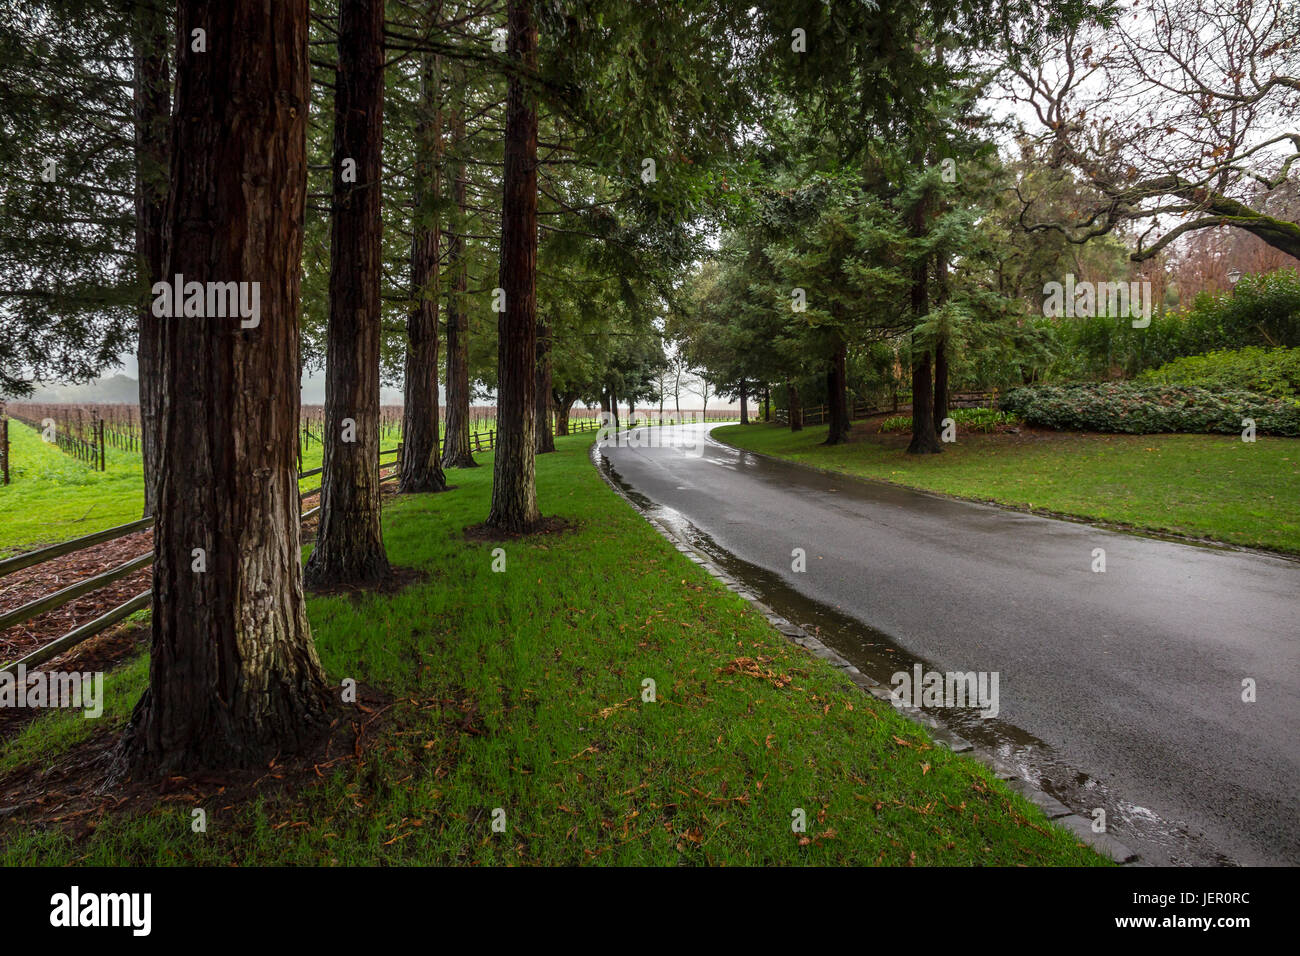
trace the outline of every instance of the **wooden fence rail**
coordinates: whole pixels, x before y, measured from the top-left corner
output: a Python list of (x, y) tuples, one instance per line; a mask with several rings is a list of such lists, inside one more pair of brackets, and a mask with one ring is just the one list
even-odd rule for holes
[[(21, 623), (96, 590), (152, 563), (154, 555), (150, 552), (108, 571), (21, 606), (0, 616), (0, 630)], [(0, 672), (11, 671), (21, 665), (30, 668), (51, 659), (150, 604), (152, 592), (145, 592), (16, 661), (0, 666)], [(151, 527), (155, 520), (151, 517), (87, 535), (0, 561), (0, 577), (99, 544), (126, 536)], [(396, 448), (379, 451), (380, 469), (391, 468), (390, 473), (381, 477), (381, 484), (398, 478), (402, 446), (400, 442)], [(570, 422), (569, 434), (596, 430), (600, 424), (595, 418)], [(485, 449), (481, 432), (471, 433), (478, 440), (477, 451), (491, 450), (495, 446), (496, 429), (490, 429)], [(300, 502), (320, 492), (321, 486), (298, 493)], [(323, 473), (323, 467), (298, 474), (298, 481)], [(319, 505), (300, 515), (300, 520), (306, 520), (319, 512)], [(395, 460), (385, 465), (382, 459), (396, 455)]]
[[(55, 609), (153, 563), (152, 550), (115, 568), (40, 598), (0, 615), (0, 631)], [(15, 670), (20, 664), (29, 669), (50, 659), (150, 604), (151, 592), (145, 592), (20, 659), (0, 666), (0, 672)], [(0, 561), (0, 577), (69, 554), (149, 528), (155, 523), (151, 517), (87, 535)], [(400, 459), (400, 444), (398, 448), (379, 451), (379, 458), (398, 455), (397, 461), (379, 467), (395, 469), (380, 482), (398, 478), (396, 466)], [(321, 472), (320, 468), (298, 475), (298, 481)], [(300, 494), (300, 501), (321, 491), (317, 488)], [(304, 521), (320, 510), (318, 506), (299, 517)]]

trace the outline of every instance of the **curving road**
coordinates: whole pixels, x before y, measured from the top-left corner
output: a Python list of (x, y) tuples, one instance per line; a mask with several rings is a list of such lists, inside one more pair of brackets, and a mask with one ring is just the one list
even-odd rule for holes
[[(1300, 563), (1253, 553), (1206, 548), (1125, 534), (818, 472), (727, 447), (706, 436), (712, 425), (663, 428), (652, 444), (648, 430), (635, 431), (632, 443), (600, 448), (615, 479), (728, 556), (764, 597), (786, 589), (865, 627), (827, 641), (869, 646), (878, 631), (904, 653), (942, 670), (999, 672), (1001, 750), (1079, 813), (1106, 807), (1113, 833), (1150, 863), (1300, 864), (1300, 822), (1295, 818), (1300, 769)], [(792, 572), (793, 548), (806, 549), (807, 571)], [(1092, 571), (1095, 548), (1105, 549), (1106, 572)], [(1247, 677), (1258, 686), (1255, 703), (1241, 700)]]

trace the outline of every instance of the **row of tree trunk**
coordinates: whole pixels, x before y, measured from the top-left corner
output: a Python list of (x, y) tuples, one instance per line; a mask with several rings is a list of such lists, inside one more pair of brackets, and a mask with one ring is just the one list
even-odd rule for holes
[[(390, 574), (381, 527), (378, 459), (384, 3), (380, 0), (340, 0), (335, 95), (325, 450), (319, 530), (305, 570), (300, 559), (298, 468), (300, 274), (307, 178), (306, 122), (309, 99), (308, 0), (179, 0), (173, 42), (162, 7), (144, 5), (136, 19), (137, 248), (149, 280), (180, 274), (189, 280), (259, 283), (261, 310), (256, 323), (244, 328), (238, 319), (157, 320), (145, 303), (138, 319), (147, 511), (156, 515), (150, 681), (124, 736), (115, 771), (142, 774), (251, 765), (310, 744), (326, 724), (329, 695), (305, 615), (303, 585), (373, 584)], [(508, 79), (500, 280), (507, 304), (499, 322), (498, 421), (490, 528), (525, 533), (539, 521), (533, 455), (550, 449), (550, 337), (536, 322), (538, 108), (527, 78), (537, 70), (537, 32), (531, 0), (508, 3)], [(432, 53), (422, 61), (421, 118), (416, 131), (415, 197), (401, 491), (445, 490), (444, 467), (470, 467), (464, 168), (453, 168), (455, 217), (447, 236), (451, 290), (448, 309), (447, 436), (439, 456), (437, 387), (440, 224), (418, 213), (439, 203), (443, 116), (437, 94), (442, 64)], [(454, 144), (465, 136), (464, 116), (456, 109), (449, 123)], [(175, 115), (171, 117), (168, 48), (175, 51)], [(201, 27), (207, 50), (196, 52), (187, 41)], [(570, 399), (558, 416), (565, 431)]]
[[(150, 680), (125, 732), (116, 767), (122, 772), (153, 773), (259, 763), (278, 752), (297, 750), (316, 737), (325, 724), (327, 690), (307, 623), (301, 577), (296, 445), (299, 408), (299, 330), (301, 257), (307, 182), (306, 126), (309, 100), (307, 0), (181, 0), (177, 7), (175, 115), (171, 128), (160, 275), (183, 275), (190, 281), (256, 282), (261, 286), (258, 324), (244, 329), (238, 318), (167, 320), (145, 325), (154, 375), (142, 410), (157, 417), (152, 476), (147, 485), (156, 513)], [(166, 68), (151, 60), (169, 45), (144, 46), (158, 39), (159, 15), (142, 12), (136, 116), (146, 156), (160, 148)], [(138, 220), (147, 233), (157, 195), (146, 170), (140, 178), (146, 201)], [(199, 28), (207, 32), (206, 52), (195, 52), (187, 40)], [(362, 17), (346, 21), (362, 31), (371, 20)], [(154, 239), (145, 235), (142, 250), (148, 258)]]

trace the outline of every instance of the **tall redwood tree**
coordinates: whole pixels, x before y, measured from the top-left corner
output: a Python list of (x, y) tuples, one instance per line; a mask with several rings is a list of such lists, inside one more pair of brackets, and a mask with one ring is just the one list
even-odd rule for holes
[[(172, 42), (166, 9), (161, 5), (139, 4), (133, 14), (133, 117), (136, 169), (134, 205), (135, 219), (135, 248), (141, 274), (149, 287), (164, 277), (164, 239), (170, 142), (171, 79), (168, 49)], [(152, 315), (151, 298), (143, 299), (137, 322), (137, 355), (145, 499), (143, 516), (151, 516), (155, 510), (159, 469), (159, 433), (162, 410), (161, 327), (164, 320)]]
[(531, 89), (529, 75), (536, 71), (538, 38), (532, 0), (508, 0), (508, 54), (511, 64), (506, 105), (501, 250), (499, 283), (505, 294), (505, 309), (499, 318), (497, 447), (495, 451), (492, 502), (486, 525), (499, 530), (518, 533), (531, 530), (540, 518), (536, 497), (535, 474), (536, 331), (537, 179), (538, 116), (535, 92)]
[[(249, 319), (188, 316), (161, 323), (162, 415), (155, 537), (150, 680), (127, 729), (122, 752), (125, 766), (139, 774), (256, 764), (309, 743), (324, 727), (326, 686), (307, 623), (301, 586), (296, 451), (299, 399), (298, 360), (300, 271), (307, 169), (305, 136), (308, 100), (308, 0), (180, 0), (177, 13), (178, 49), (165, 274), (193, 282), (235, 282), (257, 284), (259, 310)], [(193, 30), (206, 35), (206, 53), (192, 50)]]
[(325, 432), (320, 519), (316, 544), (305, 568), (305, 581), (312, 587), (375, 583), (390, 572), (381, 532), (378, 431), (380, 390), (379, 371), (381, 327), (381, 192), (384, 85), (383, 38), (384, 6), (382, 0), (339, 0), (338, 64), (335, 78), (333, 192), (327, 345)]
[(850, 427), (847, 397), (847, 347), (843, 340), (839, 338), (827, 368), (827, 414), (828, 430), (827, 437), (823, 444), (834, 445), (846, 442)]
[[(914, 332), (911, 337), (912, 353), (912, 434), (907, 454), (935, 454), (943, 451), (937, 433), (934, 412), (933, 371), (933, 343)], [(918, 324), (929, 311), (929, 254), (919, 254), (912, 268), (911, 303), (913, 318)], [(922, 192), (912, 211), (909, 224), (911, 235), (918, 240), (925, 236), (929, 212), (929, 196), (927, 190)], [(924, 154), (917, 152), (913, 158), (917, 164), (924, 160)]]
[(441, 460), (443, 467), (475, 467), (470, 442), (469, 332), (467, 304), (468, 280), (467, 248), (464, 235), (467, 211), (467, 190), (465, 165), (462, 158), (466, 136), (463, 89), (465, 84), (465, 71), (461, 65), (453, 64), (452, 83), (456, 98), (451, 118), (451, 191), (455, 206), (448, 237), (448, 265), (451, 285), (447, 299), (446, 412), (445, 435)]
[(448, 488), (440, 462), (438, 388), (438, 312), (440, 227), (439, 223), (440, 173), (438, 165), (441, 155), (442, 119), (440, 102), (440, 57), (425, 53), (421, 58), (419, 112), (415, 133), (414, 206), (410, 275), (413, 303), (407, 321), (400, 493), (442, 492)]
[(536, 454), (555, 452), (555, 447), (551, 421), (552, 403), (552, 357), (551, 352), (552, 342), (549, 327), (543, 322), (539, 322), (537, 328), (536, 393), (535, 401), (536, 429)]

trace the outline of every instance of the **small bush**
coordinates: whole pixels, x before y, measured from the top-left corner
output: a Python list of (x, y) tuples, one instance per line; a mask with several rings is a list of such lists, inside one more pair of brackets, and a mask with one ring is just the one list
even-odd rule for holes
[[(949, 415), (960, 428), (965, 431), (990, 433), (1021, 424), (1020, 420), (1013, 415), (991, 408), (960, 408), (949, 410)], [(880, 432), (910, 431), (912, 427), (912, 416), (892, 416), (881, 422), (876, 431)]]
[(1268, 349), (1249, 347), (1235, 350), (1219, 350), (1177, 359), (1139, 376), (1138, 381), (1151, 383), (1193, 385), (1220, 390), (1250, 391), (1278, 398), (1300, 398), (1300, 348), (1282, 348)]
[(1146, 385), (1135, 383), (1088, 383), (1058, 386), (1037, 386), (1014, 390), (1003, 397), (999, 406), (1005, 411), (1015, 414), (1031, 425), (1056, 429), (1138, 434), (1167, 432), (1235, 434), (1243, 431), (1242, 419), (1254, 419), (1258, 432), (1287, 436), (1300, 436), (1300, 402), (1237, 390), (1212, 390), (1194, 386)]

